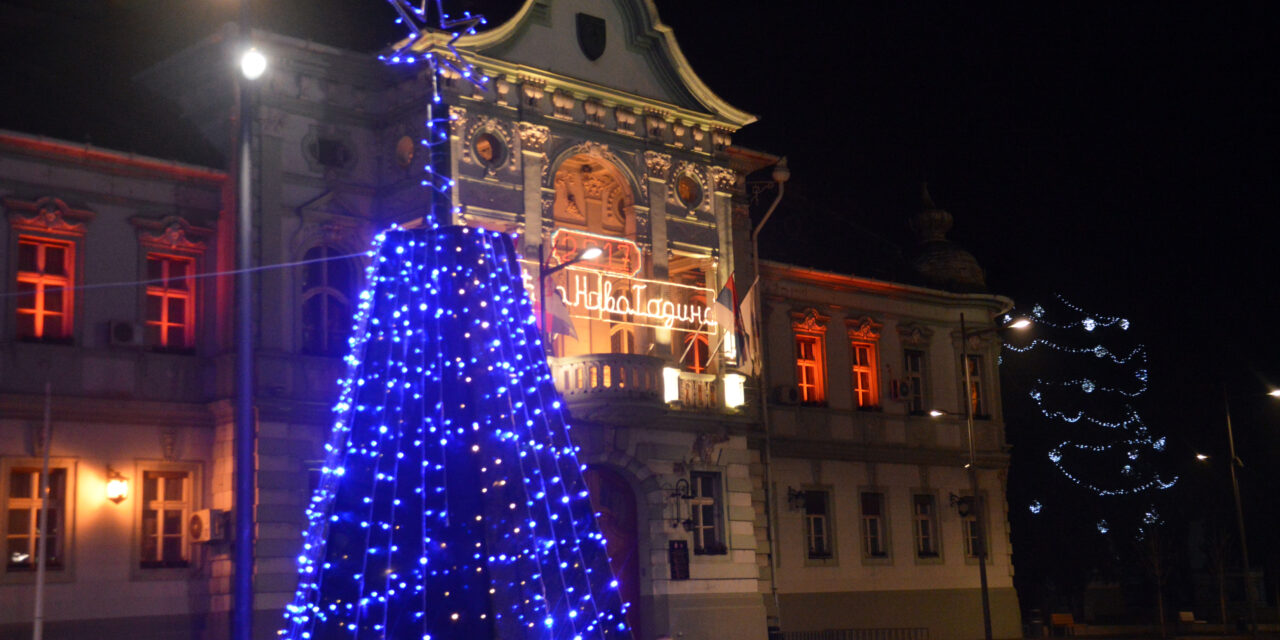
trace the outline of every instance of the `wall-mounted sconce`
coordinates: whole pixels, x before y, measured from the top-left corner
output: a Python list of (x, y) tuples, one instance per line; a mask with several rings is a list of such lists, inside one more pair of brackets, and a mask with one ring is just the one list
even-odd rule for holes
[(951, 506), (956, 507), (958, 512), (961, 517), (968, 517), (972, 514), (974, 501), (973, 496), (966, 496), (962, 497), (952, 493), (949, 496), (949, 502)]
[(788, 486), (787, 493), (787, 504), (790, 510), (802, 510), (805, 505), (806, 492), (802, 490), (798, 490)]
[(118, 505), (128, 497), (129, 484), (127, 479), (114, 469), (108, 466), (107, 471), (106, 494), (106, 499)]
[(688, 510), (680, 508), (682, 504), (687, 505), (689, 501), (693, 499), (690, 489), (689, 480), (681, 478), (675, 483), (674, 487), (668, 486), (664, 487), (667, 491), (667, 502), (672, 503), (672, 515), (668, 519), (671, 528), (676, 529), (683, 525), (685, 531), (692, 531), (693, 523), (691, 518), (681, 518), (682, 514)]

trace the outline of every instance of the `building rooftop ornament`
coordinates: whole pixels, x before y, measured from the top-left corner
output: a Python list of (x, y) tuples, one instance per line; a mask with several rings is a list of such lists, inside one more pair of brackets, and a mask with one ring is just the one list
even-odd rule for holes
[(982, 292), (986, 290), (984, 273), (973, 254), (946, 238), (953, 225), (953, 219), (950, 213), (936, 206), (928, 191), (927, 184), (922, 184), (922, 209), (910, 218), (910, 227), (916, 233), (918, 240), (911, 259), (911, 266), (915, 276), (925, 285), (955, 292)]

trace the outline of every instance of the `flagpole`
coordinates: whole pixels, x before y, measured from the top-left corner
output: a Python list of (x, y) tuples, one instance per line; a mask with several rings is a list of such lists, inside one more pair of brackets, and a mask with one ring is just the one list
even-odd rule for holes
[(45, 387), (45, 397), (42, 434), (43, 454), (42, 466), (39, 481), (38, 542), (37, 540), (35, 595), (33, 618), (33, 640), (42, 640), (44, 621), (44, 596), (46, 577), (46, 564), (48, 552), (47, 530), (49, 517), (49, 495), (50, 491), (49, 474), (51, 442), (51, 382), (47, 381)]

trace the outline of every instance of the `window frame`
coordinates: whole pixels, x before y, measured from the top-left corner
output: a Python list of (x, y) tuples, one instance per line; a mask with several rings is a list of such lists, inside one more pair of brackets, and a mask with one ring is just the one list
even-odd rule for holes
[[(855, 340), (850, 342), (851, 370), (853, 403), (856, 408), (862, 410), (874, 410), (880, 408), (880, 403), (877, 347), (874, 342)], [(866, 364), (859, 364), (859, 350), (865, 349), (867, 356)], [(862, 390), (860, 382), (860, 373), (865, 373), (867, 380), (867, 388)], [(866, 403), (863, 399), (865, 393)]]
[[(149, 336), (151, 326), (159, 326), (162, 338), (158, 343), (147, 339), (145, 344), (152, 349), (163, 351), (189, 351), (195, 348), (197, 335), (196, 320), (199, 307), (198, 300), (198, 285), (199, 261), (196, 256), (172, 252), (158, 251), (147, 249), (143, 257), (143, 271), (145, 284), (143, 294), (142, 323), (144, 327), (144, 335)], [(182, 344), (176, 345), (167, 344), (167, 328), (180, 325), (168, 320), (169, 305), (167, 301), (171, 298), (178, 298), (183, 300), (185, 320), (181, 325), (184, 331), (184, 339)], [(189, 270), (185, 278), (187, 282), (185, 290), (164, 286), (173, 280), (168, 274), (170, 262), (181, 262), (186, 264)], [(159, 296), (161, 300), (161, 320), (153, 321), (148, 312), (150, 300), (154, 296)], [(157, 283), (150, 275), (150, 263), (153, 258), (163, 260), (161, 282)]]
[[(835, 519), (834, 507), (835, 503), (833, 487), (829, 486), (808, 485), (801, 487), (805, 500), (801, 515), (802, 521), (801, 531), (804, 542), (804, 566), (838, 566), (838, 542)], [(814, 555), (813, 539), (809, 509), (809, 502), (810, 494), (822, 494), (824, 502), (825, 513), (821, 514), (825, 525), (825, 536), (828, 554), (824, 555)]]
[[(924, 415), (928, 408), (928, 391), (927, 386), (928, 374), (927, 350), (912, 346), (903, 348), (903, 365), (905, 389), (900, 390), (900, 394), (905, 402), (908, 415)], [(913, 370), (911, 366), (912, 355), (918, 356), (918, 370)], [(917, 380), (919, 384), (918, 390), (913, 390), (913, 384)]]
[[(304, 355), (320, 357), (346, 357), (348, 350), (346, 339), (330, 346), (330, 326), (328, 298), (332, 298), (345, 307), (345, 334), (348, 341), (352, 329), (350, 325), (355, 307), (353, 301), (357, 299), (363, 286), (363, 271), (355, 259), (345, 256), (349, 254), (334, 242), (321, 242), (307, 247), (301, 253), (301, 261), (325, 260), (320, 270), (322, 282), (315, 286), (307, 288), (307, 271), (311, 264), (303, 264), (298, 267), (297, 278), (298, 296), (296, 305), (298, 336), (297, 352)], [(323, 341), (321, 350), (311, 349), (308, 340), (308, 316), (306, 308), (311, 299), (321, 297), (321, 319), (317, 328)], [(327, 268), (329, 259), (339, 259), (348, 269), (350, 291), (341, 291), (330, 282), (330, 274)], [(308, 254), (317, 249), (322, 253), (318, 258), (307, 258)], [(341, 317), (336, 322), (344, 322)]]
[[(986, 400), (985, 367), (983, 354), (977, 353), (966, 353), (965, 369), (961, 371), (962, 396), (972, 409), (972, 414), (975, 419), (990, 419), (989, 405)], [(968, 376), (966, 385), (966, 371)]]
[(15, 290), (19, 279), (18, 274), (19, 244), (23, 238), (42, 243), (60, 244), (69, 247), (67, 285), (63, 290), (64, 300), (63, 316), (64, 334), (56, 338), (38, 337), (19, 338), (17, 329), (18, 299), (14, 295), (4, 308), (9, 323), (6, 337), (38, 344), (76, 344), (80, 328), (77, 320), (80, 314), (77, 308), (82, 302), (82, 296), (75, 295), (75, 288), (81, 284), (79, 280), (83, 270), (83, 244), (88, 225), (97, 215), (91, 211), (71, 208), (63, 200), (53, 197), (44, 197), (34, 201), (26, 201), (8, 198), (0, 199), (9, 224), (8, 249), (12, 258), (6, 260), (8, 281), (6, 291)]
[[(690, 497), (689, 503), (691, 532), (693, 539), (693, 551), (695, 555), (703, 556), (728, 555), (728, 543), (726, 534), (724, 501), (725, 495), (723, 480), (724, 474), (718, 470), (704, 470), (696, 469), (690, 471)], [(703, 512), (698, 507), (712, 506), (713, 521), (709, 526), (704, 523)], [(703, 537), (700, 532), (708, 529), (712, 532), (715, 544), (709, 547), (703, 544)], [(708, 479), (713, 492), (712, 496), (701, 495), (702, 485), (698, 479)]]
[[(46, 570), (46, 580), (52, 582), (72, 582), (75, 578), (77, 494), (78, 484), (78, 459), (70, 457), (50, 457), (49, 471), (64, 470), (66, 475), (66, 485), (64, 497), (62, 522), (64, 531), (62, 545), (64, 559), (60, 567), (49, 566)], [(0, 519), (7, 527), (11, 500), (9, 496), (12, 472), (17, 469), (41, 469), (43, 462), (41, 458), (19, 457), (0, 457)], [(0, 564), (0, 584), (13, 584), (34, 583), (37, 572), (34, 567), (29, 570), (10, 570), (6, 558)], [(8, 554), (7, 530), (2, 553)]]
[[(828, 385), (826, 337), (828, 317), (820, 315), (814, 308), (808, 308), (801, 311), (791, 311), (793, 339), (793, 360), (795, 364), (792, 370), (795, 384), (801, 404), (813, 406), (825, 406), (828, 402)], [(802, 350), (802, 342), (810, 342), (813, 347), (813, 358), (801, 360)], [(802, 372), (806, 365), (812, 369), (813, 377), (813, 385), (802, 384)], [(809, 386), (813, 386), (812, 397), (808, 399), (804, 389)]]
[[(24, 315), (20, 297), (15, 295), (12, 315), (14, 324), (13, 336), (17, 340), (28, 342), (51, 343), (70, 343), (74, 341), (76, 290), (79, 254), (79, 244), (70, 239), (50, 237), (45, 235), (20, 232), (16, 234), (12, 281), (15, 291), (21, 282), (35, 286), (32, 312), (33, 318), (33, 335), (19, 335), (18, 317)], [(63, 276), (48, 275), (46, 255), (50, 246), (63, 249)], [(20, 261), (22, 244), (32, 244), (37, 246), (36, 262), (38, 271), (22, 270)], [(61, 312), (44, 311), (45, 290), (61, 287)], [(46, 315), (61, 315), (58, 335), (49, 336), (45, 329)]]
[[(970, 515), (960, 517), (960, 525), (963, 556), (967, 565), (978, 565), (978, 558), (973, 549), (973, 542), (976, 537), (974, 529), (976, 522), (976, 517), (988, 515), (985, 508), (988, 504), (988, 498), (986, 490), (980, 490), (977, 511), (971, 511)], [(991, 540), (991, 517), (984, 517), (983, 539), (981, 542), (985, 547), (986, 564), (992, 565)], [(962, 499), (974, 495), (970, 492), (966, 491), (961, 494)]]
[[(938, 498), (936, 492), (918, 489), (911, 492), (912, 531), (913, 537), (913, 554), (918, 564), (938, 564), (943, 562), (943, 540)], [(932, 553), (926, 553), (922, 550), (920, 525), (922, 521), (928, 521), (932, 529), (931, 539), (933, 547)], [(919, 511), (918, 507), (920, 498), (928, 498), (932, 511), (929, 516), (923, 518)]]
[[(186, 579), (198, 571), (199, 564), (195, 559), (198, 543), (191, 541), (188, 523), (193, 513), (203, 508), (203, 465), (198, 462), (188, 462), (141, 459), (134, 462), (134, 476), (130, 480), (131, 484), (130, 499), (135, 503), (133, 507), (134, 525), (131, 539), (130, 578), (135, 581)], [(188, 480), (186, 488), (186, 506), (183, 512), (181, 527), (182, 544), (186, 565), (144, 567), (142, 552), (143, 539), (146, 534), (144, 530), (144, 512), (148, 506), (145, 498), (145, 478), (147, 473), (186, 473)], [(157, 521), (162, 526), (162, 518)]]
[[(863, 564), (892, 564), (892, 547), (891, 543), (888, 493), (885, 489), (878, 487), (860, 487), (858, 500), (860, 525), (859, 531), (861, 555)], [(877, 519), (879, 532), (878, 538), (880, 547), (877, 553), (871, 546), (872, 540), (869, 534), (868, 526), (872, 518)], [(867, 497), (872, 495), (879, 496), (880, 513), (876, 515), (867, 514)]]

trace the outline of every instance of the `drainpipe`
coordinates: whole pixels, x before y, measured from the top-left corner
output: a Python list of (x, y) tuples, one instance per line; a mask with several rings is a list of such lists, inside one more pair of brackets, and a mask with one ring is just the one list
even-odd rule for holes
[[(771, 574), (770, 585), (779, 631), (782, 619), (777, 584), (778, 575), (776, 518), (772, 466), (771, 430), (767, 398), (768, 390), (765, 384), (767, 367), (765, 340), (767, 334), (763, 313), (762, 292), (757, 289), (754, 301), (754, 310), (759, 328), (758, 340), (761, 419), (765, 437), (762, 463), (765, 471), (765, 505)], [(754, 278), (752, 288), (756, 287), (760, 281), (759, 252), (758, 239), (761, 231), (772, 215), (783, 197), (786, 182), (791, 176), (784, 156), (773, 168), (772, 178), (778, 186), (778, 193), (764, 216), (752, 232), (752, 242)]]

